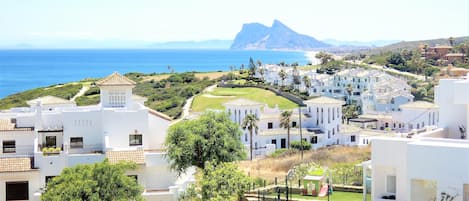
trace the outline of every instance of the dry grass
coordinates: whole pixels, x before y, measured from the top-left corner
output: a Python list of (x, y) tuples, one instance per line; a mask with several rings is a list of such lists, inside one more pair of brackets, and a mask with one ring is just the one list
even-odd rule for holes
[(239, 167), (253, 178), (258, 177), (267, 180), (268, 183), (272, 183), (277, 176), (280, 181), (282, 181), (289, 169), (299, 164), (303, 163), (314, 162), (322, 166), (329, 167), (334, 167), (335, 164), (344, 163), (357, 163), (371, 159), (371, 149), (368, 147), (349, 147), (337, 146), (333, 147), (322, 148), (317, 150), (305, 151), (303, 160), (301, 160), (300, 152), (296, 151), (288, 153), (288, 152), (278, 157), (268, 157), (264, 159), (249, 161), (243, 161), (239, 162)]
[[(201, 79), (205, 78), (203, 77), (207, 77), (211, 80), (219, 78), (224, 75), (230, 73), (228, 72), (206, 72), (202, 73), (195, 73), (195, 77)], [(162, 75), (145, 76), (143, 79), (143, 81), (148, 81), (152, 80), (159, 81), (167, 78), (172, 74), (160, 74)]]

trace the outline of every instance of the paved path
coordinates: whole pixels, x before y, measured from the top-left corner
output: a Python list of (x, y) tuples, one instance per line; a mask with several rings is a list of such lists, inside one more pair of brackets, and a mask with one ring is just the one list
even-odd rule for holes
[[(181, 116), (177, 119), (175, 120), (170, 124), (174, 124), (182, 120), (187, 118), (191, 115), (190, 112), (191, 107), (195, 96), (193, 96), (186, 100), (185, 106), (184, 104), (183, 109)], [(209, 86), (204, 89), (203, 92), (204, 93), (213, 91), (217, 86), (217, 84), (216, 84)]]
[(89, 88), (89, 86), (83, 86), (80, 90), (71, 100), (72, 101), (73, 101), (77, 98), (84, 95), (84, 94)]

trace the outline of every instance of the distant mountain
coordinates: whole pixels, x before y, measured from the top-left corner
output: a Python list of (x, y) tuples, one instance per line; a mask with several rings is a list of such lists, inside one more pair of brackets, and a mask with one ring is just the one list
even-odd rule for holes
[(19, 43), (6, 42), (0, 41), (0, 49), (71, 49), (229, 49), (232, 42), (232, 40), (216, 40), (194, 41), (156, 42), (132, 40), (111, 40), (113, 39), (105, 40), (77, 39), (75, 40), (44, 40), (31, 42)]
[(317, 40), (310, 36), (299, 34), (277, 20), (274, 20), (272, 27), (268, 27), (259, 23), (254, 23), (244, 24), (240, 32), (236, 36), (230, 49), (263, 49), (286, 50), (309, 50), (317, 48), (321, 48), (330, 47), (330, 45)]
[(381, 47), (387, 45), (388, 45), (399, 42), (399, 40), (384, 40), (364, 41), (344, 41), (333, 39), (324, 39), (323, 42), (330, 44), (334, 46), (348, 46), (367, 47)]
[(171, 42), (155, 43), (148, 46), (149, 48), (164, 49), (229, 49), (233, 41), (231, 40), (207, 40), (203, 41), (175, 41)]

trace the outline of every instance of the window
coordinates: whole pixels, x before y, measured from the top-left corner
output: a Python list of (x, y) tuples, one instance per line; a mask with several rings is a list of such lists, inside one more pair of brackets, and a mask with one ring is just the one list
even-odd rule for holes
[(83, 137), (71, 137), (70, 140), (70, 148), (83, 148)]
[(273, 145), (277, 146), (277, 142), (276, 139), (272, 139), (271, 142), (271, 144), (275, 144)]
[(248, 136), (249, 135), (245, 134), (245, 142), (248, 142)]
[(310, 143), (313, 144), (317, 144), (318, 142), (318, 137), (316, 136), (312, 136), (310, 140)]
[(3, 141), (3, 153), (15, 153), (16, 151), (16, 142), (14, 140), (10, 140), (8, 141)]
[(273, 123), (272, 122), (268, 122), (268, 129), (272, 129), (273, 127)]
[(121, 90), (113, 90), (109, 92), (109, 104), (115, 107), (122, 107), (126, 104), (126, 100), (125, 91)]
[(49, 147), (56, 147), (56, 136), (46, 136), (46, 145), (44, 146)]
[(292, 127), (295, 128), (297, 126), (297, 122), (295, 121), (292, 122)]
[(29, 185), (28, 181), (20, 181), (18, 182), (7, 182), (5, 183), (6, 199), (7, 201), (14, 200), (29, 200)]
[(392, 175), (388, 175), (387, 177), (386, 175), (386, 192), (390, 194), (395, 194), (396, 192), (396, 176)]
[(356, 137), (357, 136), (353, 135), (349, 137), (352, 137), (350, 138), (351, 142), (355, 142), (356, 140), (355, 136)]
[(129, 136), (129, 146), (138, 146), (143, 144), (142, 141), (142, 134), (132, 134), (130, 135)]
[(57, 176), (45, 176), (45, 183), (47, 184), (55, 177)]

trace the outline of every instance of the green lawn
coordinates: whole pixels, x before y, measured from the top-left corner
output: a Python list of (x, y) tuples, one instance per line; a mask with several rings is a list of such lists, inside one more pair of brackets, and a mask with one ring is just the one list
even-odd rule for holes
[[(342, 192), (334, 191), (330, 197), (330, 201), (363, 201), (363, 194), (361, 193), (347, 192)], [(320, 197), (304, 196), (296, 194), (292, 194), (293, 198), (296, 198), (304, 200), (321, 201), (328, 200), (327, 196), (325, 197)], [(367, 200), (371, 200), (371, 196), (369, 193), (367, 196)], [(281, 198), (285, 198), (285, 194), (281, 194)], [(272, 196), (276, 196), (278, 194), (269, 194)]]
[(233, 100), (237, 98), (243, 98), (248, 99), (259, 102), (268, 104), (269, 107), (275, 107), (278, 103), (279, 109), (292, 109), (297, 107), (297, 104), (285, 98), (276, 95), (272, 92), (267, 90), (256, 88), (216, 88), (215, 90), (209, 93), (210, 94), (216, 96), (227, 96), (222, 98), (216, 97), (218, 98), (207, 97), (200, 95), (195, 97), (194, 101), (192, 105), (192, 111), (197, 112), (201, 112), (207, 109), (224, 109), (223, 103)]

